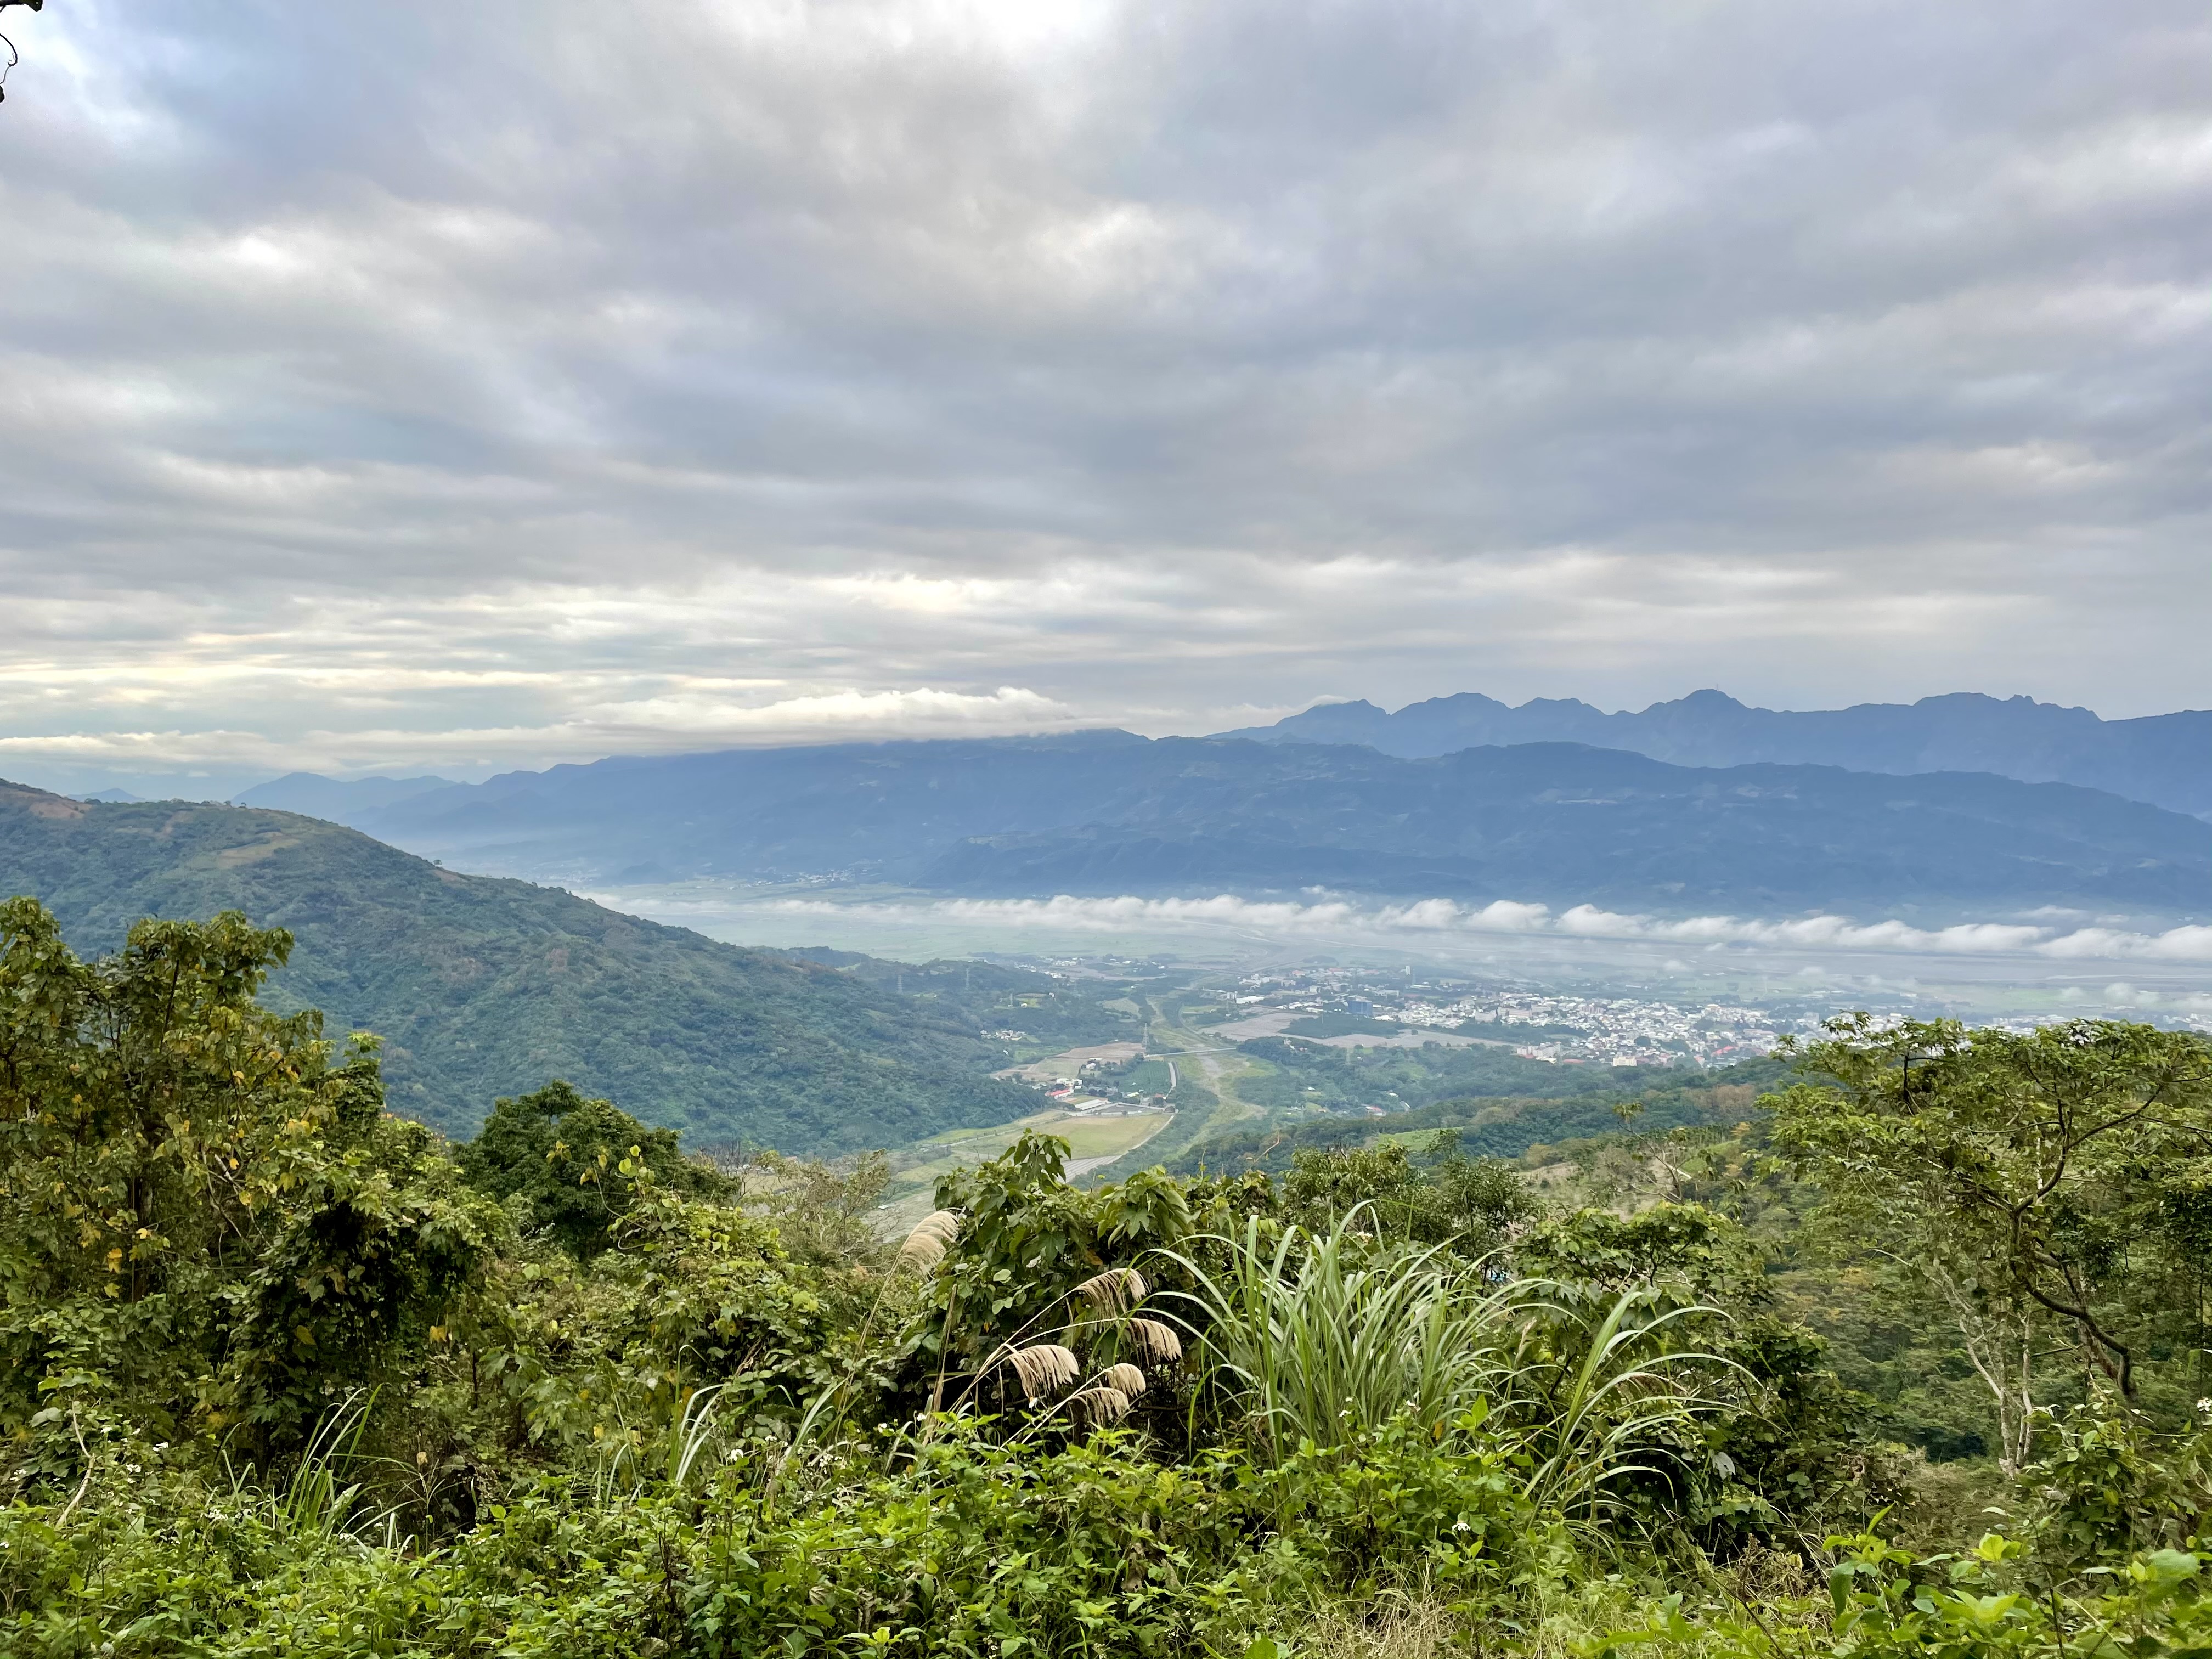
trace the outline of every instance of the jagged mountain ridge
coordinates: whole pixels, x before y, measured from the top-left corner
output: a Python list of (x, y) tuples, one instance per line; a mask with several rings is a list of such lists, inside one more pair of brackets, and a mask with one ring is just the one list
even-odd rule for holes
[(1712, 768), (1757, 763), (1828, 765), (1899, 775), (1942, 771), (1987, 772), (2024, 781), (2072, 783), (2197, 816), (2212, 815), (2212, 711), (2191, 711), (2106, 721), (2087, 708), (1972, 693), (1931, 696), (1911, 704), (1862, 704), (1838, 710), (1780, 711), (1749, 707), (1718, 690), (1708, 690), (1638, 710), (1609, 714), (1573, 699), (1536, 699), (1516, 707), (1474, 692), (1431, 699), (1389, 712), (1364, 701), (1319, 706), (1269, 726), (1218, 734), (1269, 743), (1357, 744), (1407, 758), (1435, 757), (1479, 745), (1567, 741), (1626, 750), (1678, 764)]

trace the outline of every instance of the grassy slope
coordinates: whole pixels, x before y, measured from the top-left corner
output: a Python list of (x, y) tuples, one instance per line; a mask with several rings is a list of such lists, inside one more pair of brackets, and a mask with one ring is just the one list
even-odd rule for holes
[(694, 1143), (737, 1139), (802, 1152), (836, 1152), (912, 1141), (948, 1127), (1003, 1121), (1035, 1109), (1034, 1095), (981, 1075), (1005, 1058), (959, 1018), (822, 966), (737, 948), (615, 913), (556, 890), (450, 872), (343, 828), (281, 812), (178, 803), (88, 805), (0, 783), (0, 894), (32, 893), (54, 910), (80, 951), (112, 950), (141, 915), (198, 918), (232, 907), (296, 934), (297, 950), (275, 988), (279, 1001), (324, 1008), (335, 1031), (357, 1026), (383, 1033), (393, 1106), (454, 1133), (471, 1133), (495, 1096), (522, 1092), (556, 1075), (614, 1098), (647, 1121), (684, 1127)]

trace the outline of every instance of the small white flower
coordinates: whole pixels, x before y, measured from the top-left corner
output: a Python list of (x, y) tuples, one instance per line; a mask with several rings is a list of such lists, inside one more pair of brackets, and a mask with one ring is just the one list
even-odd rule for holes
[(1456, 1532), (1465, 1532), (1472, 1529), (1470, 1522), (1463, 1517), (1455, 1522), (1453, 1530)]
[(129, 1474), (136, 1475), (143, 1472), (140, 1465), (136, 1463), (127, 1463), (124, 1466)]

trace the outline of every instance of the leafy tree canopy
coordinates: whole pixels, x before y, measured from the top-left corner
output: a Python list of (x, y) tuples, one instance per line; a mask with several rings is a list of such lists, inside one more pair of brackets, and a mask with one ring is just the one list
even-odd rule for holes
[(242, 1423), (261, 1437), (295, 1433), (331, 1387), (374, 1383), (395, 1345), (417, 1340), (479, 1271), (499, 1227), (497, 1212), (468, 1191), (428, 1131), (384, 1115), (374, 1042), (361, 1042), (339, 1062), (313, 1012), (279, 1016), (257, 1005), (254, 993), (291, 948), (289, 936), (227, 914), (207, 924), (143, 921), (117, 955), (88, 964), (68, 949), (52, 917), (33, 901), (0, 902), (0, 1431), (52, 1421), (122, 1420), (174, 1433)]
[(1449, 1243), (1468, 1256), (1484, 1256), (1504, 1243), (1516, 1225), (1533, 1215), (1537, 1206), (1527, 1186), (1510, 1168), (1495, 1158), (1468, 1158), (1460, 1151), (1460, 1132), (1443, 1128), (1430, 1139), (1428, 1169), (1418, 1169), (1403, 1142), (1391, 1142), (1378, 1148), (1346, 1147), (1298, 1150), (1283, 1189), (1289, 1216), (1310, 1228), (1364, 1203), (1389, 1235), (1424, 1243)]
[(2022, 1356), (2046, 1328), (2128, 1396), (2136, 1393), (2140, 1362), (2207, 1346), (2206, 1263), (2212, 1261), (2212, 1045), (2202, 1036), (2112, 1021), (2078, 1021), (2022, 1034), (1938, 1021), (1879, 1025), (1863, 1015), (1830, 1024), (1828, 1037), (1804, 1047), (1803, 1060), (1836, 1085), (1801, 1084), (1773, 1098), (1775, 1139), (1829, 1195), (1838, 1217), (1871, 1233), (1984, 1331), (1986, 1352), (1978, 1360), (2001, 1393), (2019, 1393)]
[(564, 1080), (555, 1079), (529, 1095), (497, 1099), (478, 1137), (458, 1149), (459, 1164), (471, 1186), (508, 1205), (522, 1225), (544, 1229), (578, 1259), (587, 1260), (607, 1247), (614, 1227), (635, 1201), (640, 1168), (664, 1188), (684, 1195), (713, 1198), (727, 1195), (732, 1183), (707, 1165), (684, 1158), (674, 1130), (648, 1128), (608, 1100), (585, 1097)]

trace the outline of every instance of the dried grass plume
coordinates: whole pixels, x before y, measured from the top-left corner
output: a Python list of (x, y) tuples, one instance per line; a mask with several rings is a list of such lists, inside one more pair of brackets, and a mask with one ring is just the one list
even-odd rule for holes
[(1027, 1399), (1033, 1403), (1075, 1381), (1080, 1369), (1076, 1356), (1069, 1348), (1054, 1344), (1036, 1344), (1008, 1352), (1002, 1363), (1016, 1373)]
[(913, 1229), (899, 1249), (897, 1264), (926, 1273), (941, 1260), (958, 1233), (962, 1219), (956, 1211), (939, 1210), (928, 1215)]
[(1156, 1366), (1176, 1363), (1182, 1358), (1182, 1350), (1179, 1337), (1170, 1327), (1156, 1320), (1139, 1317), (1129, 1320), (1127, 1329), (1130, 1343), (1142, 1359)]
[(1105, 1426), (1119, 1421), (1128, 1414), (1132, 1406), (1129, 1396), (1119, 1389), (1104, 1386), (1093, 1386), (1070, 1397), (1070, 1407), (1092, 1427)]
[(1116, 1318), (1126, 1316), (1146, 1297), (1149, 1289), (1145, 1279), (1134, 1268), (1109, 1268), (1080, 1283), (1075, 1290), (1097, 1313)]
[(1136, 1365), (1124, 1361), (1108, 1367), (1100, 1376), (1100, 1382), (1104, 1385), (1118, 1391), (1133, 1401), (1146, 1391), (1148, 1382), (1146, 1374)]

